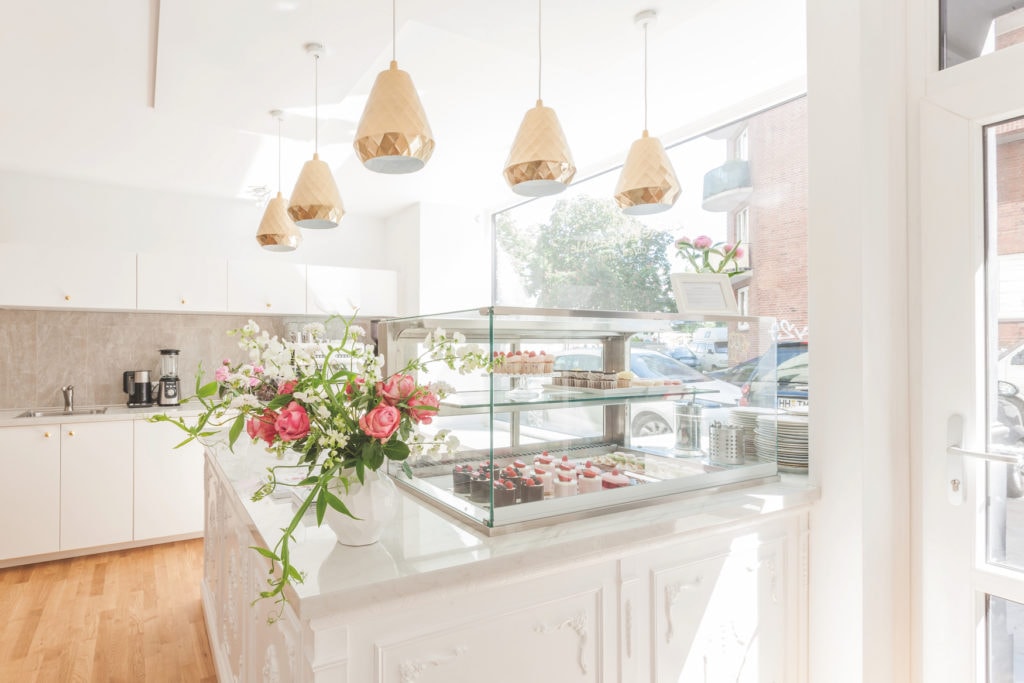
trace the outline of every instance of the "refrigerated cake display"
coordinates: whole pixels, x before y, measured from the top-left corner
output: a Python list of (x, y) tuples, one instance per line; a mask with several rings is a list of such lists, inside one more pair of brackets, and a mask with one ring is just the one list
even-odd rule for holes
[[(734, 424), (733, 411), (742, 417), (746, 398), (742, 387), (705, 375), (668, 355), (702, 327), (725, 328), (731, 366), (758, 358), (760, 377), (774, 374), (775, 353), (766, 353), (772, 345), (773, 318), (736, 316), (680, 316), (676, 314), (487, 307), (476, 309), (385, 320), (378, 324), (377, 340), (387, 368), (401, 367), (424, 352), (425, 336), (439, 329), (485, 349), (497, 364), (494, 371), (462, 375), (433, 366), (417, 382), (443, 384), (448, 392), (426, 430), (445, 435), (450, 448), (414, 455), (405, 463), (388, 462), (389, 473), (399, 485), (464, 521), (484, 530), (508, 529), (559, 517), (638, 505), (660, 497), (776, 478), (778, 465), (763, 434), (742, 437), (743, 452), (726, 463), (711, 458), (710, 429), (714, 423)], [(759, 392), (759, 400), (776, 400)]]

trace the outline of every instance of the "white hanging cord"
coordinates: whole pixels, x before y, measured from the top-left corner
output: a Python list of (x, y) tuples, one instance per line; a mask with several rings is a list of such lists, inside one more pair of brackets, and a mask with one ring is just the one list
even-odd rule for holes
[(280, 195), (282, 186), (281, 177), (281, 163), (282, 153), (281, 132), (282, 120), (280, 115), (277, 116), (278, 130), (278, 192)]
[(395, 62), (397, 61), (396, 54), (396, 43), (397, 45), (396, 37), (397, 33), (396, 32), (396, 0), (392, 0), (392, 11), (393, 17), (392, 28), (393, 38), (392, 42), (393, 48), (393, 52), (392, 61)]
[(538, 27), (537, 31), (538, 35), (538, 98), (537, 96), (538, 103), (542, 101), (541, 93), (542, 71), (542, 0), (538, 0)]
[(315, 100), (314, 111), (315, 153), (318, 153), (318, 68), (319, 54), (314, 52), (314, 90)]
[(647, 64), (648, 60), (648, 41), (647, 37), (648, 31), (648, 24), (646, 21), (643, 26), (643, 42), (644, 46), (643, 55), (643, 77), (644, 119), (643, 130), (647, 132), (648, 128), (648, 68)]

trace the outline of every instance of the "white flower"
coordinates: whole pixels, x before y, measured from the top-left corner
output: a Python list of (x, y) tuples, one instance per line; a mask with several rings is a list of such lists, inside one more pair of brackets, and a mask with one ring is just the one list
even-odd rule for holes
[(349, 333), (351, 337), (356, 338), (362, 337), (366, 334), (364, 329), (360, 326), (356, 325), (351, 325), (349, 328)]
[(233, 409), (237, 409), (248, 406), (249, 407), (259, 407), (260, 403), (256, 396), (251, 394), (242, 394), (232, 398), (228, 406)]
[(445, 444), (449, 452), (453, 452), (457, 450), (461, 443), (459, 439), (454, 435), (449, 435), (446, 440)]

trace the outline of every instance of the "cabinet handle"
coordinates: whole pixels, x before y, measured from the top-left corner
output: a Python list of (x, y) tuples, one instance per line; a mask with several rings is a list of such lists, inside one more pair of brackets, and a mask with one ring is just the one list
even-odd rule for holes
[(44, 438), (50, 438), (51, 436), (50, 432), (46, 431), (48, 432), (44, 432)]
[(71, 301), (71, 296), (69, 295), (65, 295), (64, 298), (65, 301)]
[(272, 307), (272, 304), (269, 302), (266, 303), (266, 308), (268, 308), (268, 309)]
[(185, 305), (187, 302), (185, 298), (181, 298), (180, 304)]
[(73, 437), (75, 434), (76, 433), (72, 430), (71, 429), (68, 433), (69, 438), (70, 437)]

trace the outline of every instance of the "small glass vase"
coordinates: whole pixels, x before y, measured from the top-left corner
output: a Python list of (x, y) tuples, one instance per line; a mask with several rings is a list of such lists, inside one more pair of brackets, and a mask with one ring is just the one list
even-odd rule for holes
[(349, 510), (357, 519), (345, 515), (328, 506), (323, 519), (335, 533), (338, 543), (348, 546), (362, 546), (376, 543), (386, 528), (395, 518), (398, 504), (398, 494), (395, 484), (382, 469), (375, 471), (367, 469), (364, 478), (365, 482), (360, 484), (354, 470), (345, 473), (350, 482), (347, 493), (340, 482), (331, 483), (330, 490), (341, 499)]

